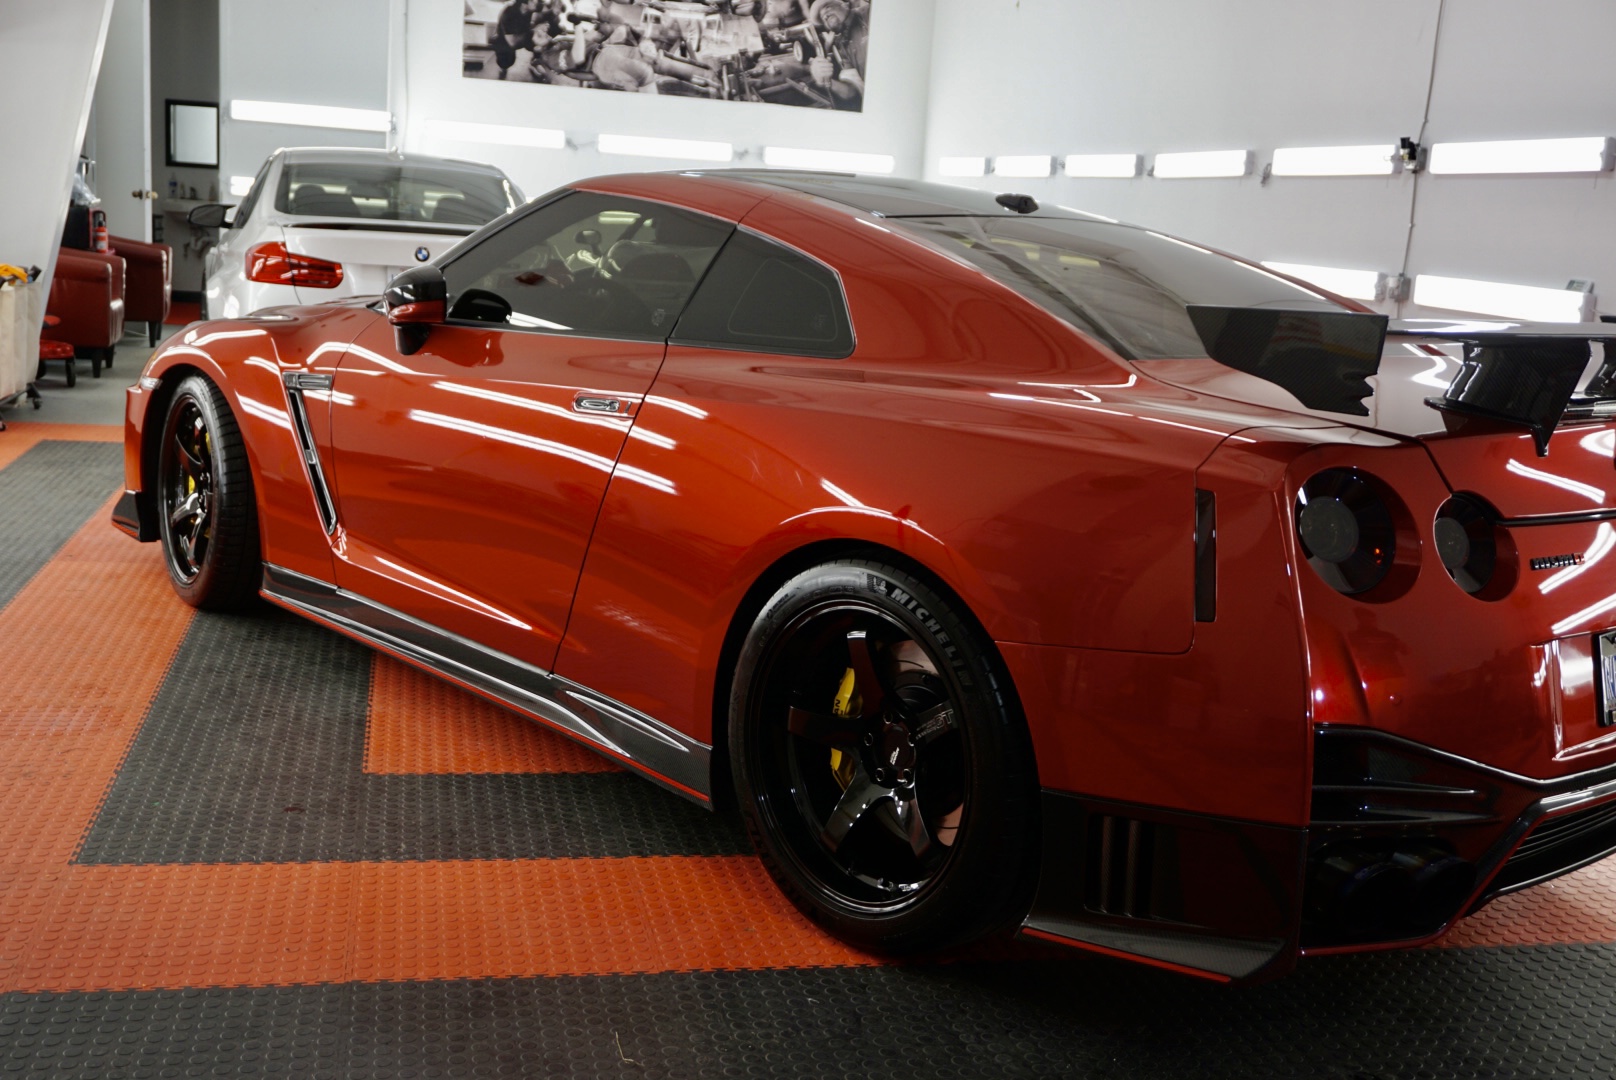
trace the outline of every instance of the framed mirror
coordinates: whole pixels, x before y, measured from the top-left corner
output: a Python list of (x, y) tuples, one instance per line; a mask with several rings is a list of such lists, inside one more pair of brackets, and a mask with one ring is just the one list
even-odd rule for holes
[(218, 144), (219, 112), (217, 103), (167, 99), (167, 165), (215, 168), (219, 165)]

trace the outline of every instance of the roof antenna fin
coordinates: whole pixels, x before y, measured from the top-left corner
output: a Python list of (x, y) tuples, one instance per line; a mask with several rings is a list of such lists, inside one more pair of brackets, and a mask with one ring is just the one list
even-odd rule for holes
[(997, 196), (996, 202), (1007, 209), (1019, 214), (1031, 214), (1039, 211), (1039, 205), (1033, 197), (1024, 194), (1006, 193)]

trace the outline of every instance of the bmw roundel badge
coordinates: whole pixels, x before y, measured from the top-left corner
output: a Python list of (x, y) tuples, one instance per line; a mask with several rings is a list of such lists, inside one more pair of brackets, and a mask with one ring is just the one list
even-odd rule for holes
[(425, 262), (430, 259), (431, 254), (428, 248), (423, 246), (417, 248), (415, 252), (415, 258), (420, 262)]

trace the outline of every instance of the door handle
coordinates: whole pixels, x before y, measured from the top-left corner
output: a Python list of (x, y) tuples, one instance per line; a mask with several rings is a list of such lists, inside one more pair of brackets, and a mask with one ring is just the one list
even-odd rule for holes
[(597, 415), (623, 415), (626, 409), (624, 400), (615, 396), (581, 393), (575, 396), (573, 407), (578, 412)]

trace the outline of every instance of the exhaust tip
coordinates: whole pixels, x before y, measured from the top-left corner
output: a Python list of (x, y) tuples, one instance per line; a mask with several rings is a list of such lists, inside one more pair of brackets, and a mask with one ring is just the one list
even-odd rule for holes
[(1309, 883), (1309, 911), (1314, 923), (1339, 938), (1362, 941), (1417, 936), (1433, 932), (1455, 917), (1475, 886), (1476, 867), (1439, 844), (1422, 839), (1389, 850), (1343, 849), (1315, 858)]

